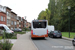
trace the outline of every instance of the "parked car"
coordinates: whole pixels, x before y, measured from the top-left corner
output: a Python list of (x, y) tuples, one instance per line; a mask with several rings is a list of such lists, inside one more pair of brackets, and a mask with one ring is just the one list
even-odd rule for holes
[(58, 37), (62, 38), (62, 33), (60, 31), (56, 30), (55, 31), (51, 31), (48, 35), (48, 36), (53, 38), (54, 37)]
[(5, 29), (5, 33), (11, 33), (12, 34), (13, 33), (14, 35), (14, 31), (10, 30), (6, 25), (2, 24), (0, 24), (0, 28), (1, 34), (3, 34)]
[(18, 28), (14, 28), (16, 29), (13, 29), (13, 31), (18, 32), (22, 32), (22, 29)]
[(75, 46), (75, 36), (74, 39), (72, 41), (73, 46)]

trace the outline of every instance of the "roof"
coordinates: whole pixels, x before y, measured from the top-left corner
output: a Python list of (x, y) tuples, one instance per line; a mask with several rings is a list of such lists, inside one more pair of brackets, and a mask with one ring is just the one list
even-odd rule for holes
[(12, 10), (11, 8), (7, 7), (6, 6), (7, 9)]
[(18, 15), (12, 11), (10, 12), (12, 13), (16, 15)]
[(2, 13), (6, 14), (6, 13), (1, 11), (0, 13)]

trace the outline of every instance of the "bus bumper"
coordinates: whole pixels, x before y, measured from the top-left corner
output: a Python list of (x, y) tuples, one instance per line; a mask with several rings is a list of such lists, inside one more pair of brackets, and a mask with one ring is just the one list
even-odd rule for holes
[(44, 34), (46, 35), (37, 36), (39, 35), (31, 35), (32, 38), (39, 38), (44, 37), (48, 37), (48, 34)]

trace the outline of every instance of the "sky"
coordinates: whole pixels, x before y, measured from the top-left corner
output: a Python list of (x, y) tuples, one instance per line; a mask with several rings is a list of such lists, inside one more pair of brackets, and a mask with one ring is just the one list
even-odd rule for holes
[(39, 14), (41, 11), (47, 9), (45, 8), (49, 8), (48, 7), (49, 0), (0, 0), (0, 5), (5, 6), (7, 6), (12, 9), (12, 11), (16, 13), (18, 16), (25, 17), (26, 15), (26, 19), (29, 23), (30, 22), (35, 19), (37, 19)]

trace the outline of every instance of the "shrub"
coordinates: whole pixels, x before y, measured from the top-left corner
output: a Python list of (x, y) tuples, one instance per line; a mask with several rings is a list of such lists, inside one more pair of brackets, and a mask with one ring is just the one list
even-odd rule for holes
[[(13, 35), (14, 34), (5, 33), (5, 38), (11, 38)], [(3, 37), (4, 39), (4, 34)]]
[(17, 39), (17, 37), (16, 36), (12, 36), (11, 39)]
[(22, 29), (22, 31), (30, 31), (31, 29), (32, 28), (28, 28), (24, 27), (26, 28)]
[(1, 42), (0, 45), (0, 50), (11, 50), (12, 44), (11, 46), (11, 42), (8, 41), (10, 40), (5, 40), (5, 42)]

